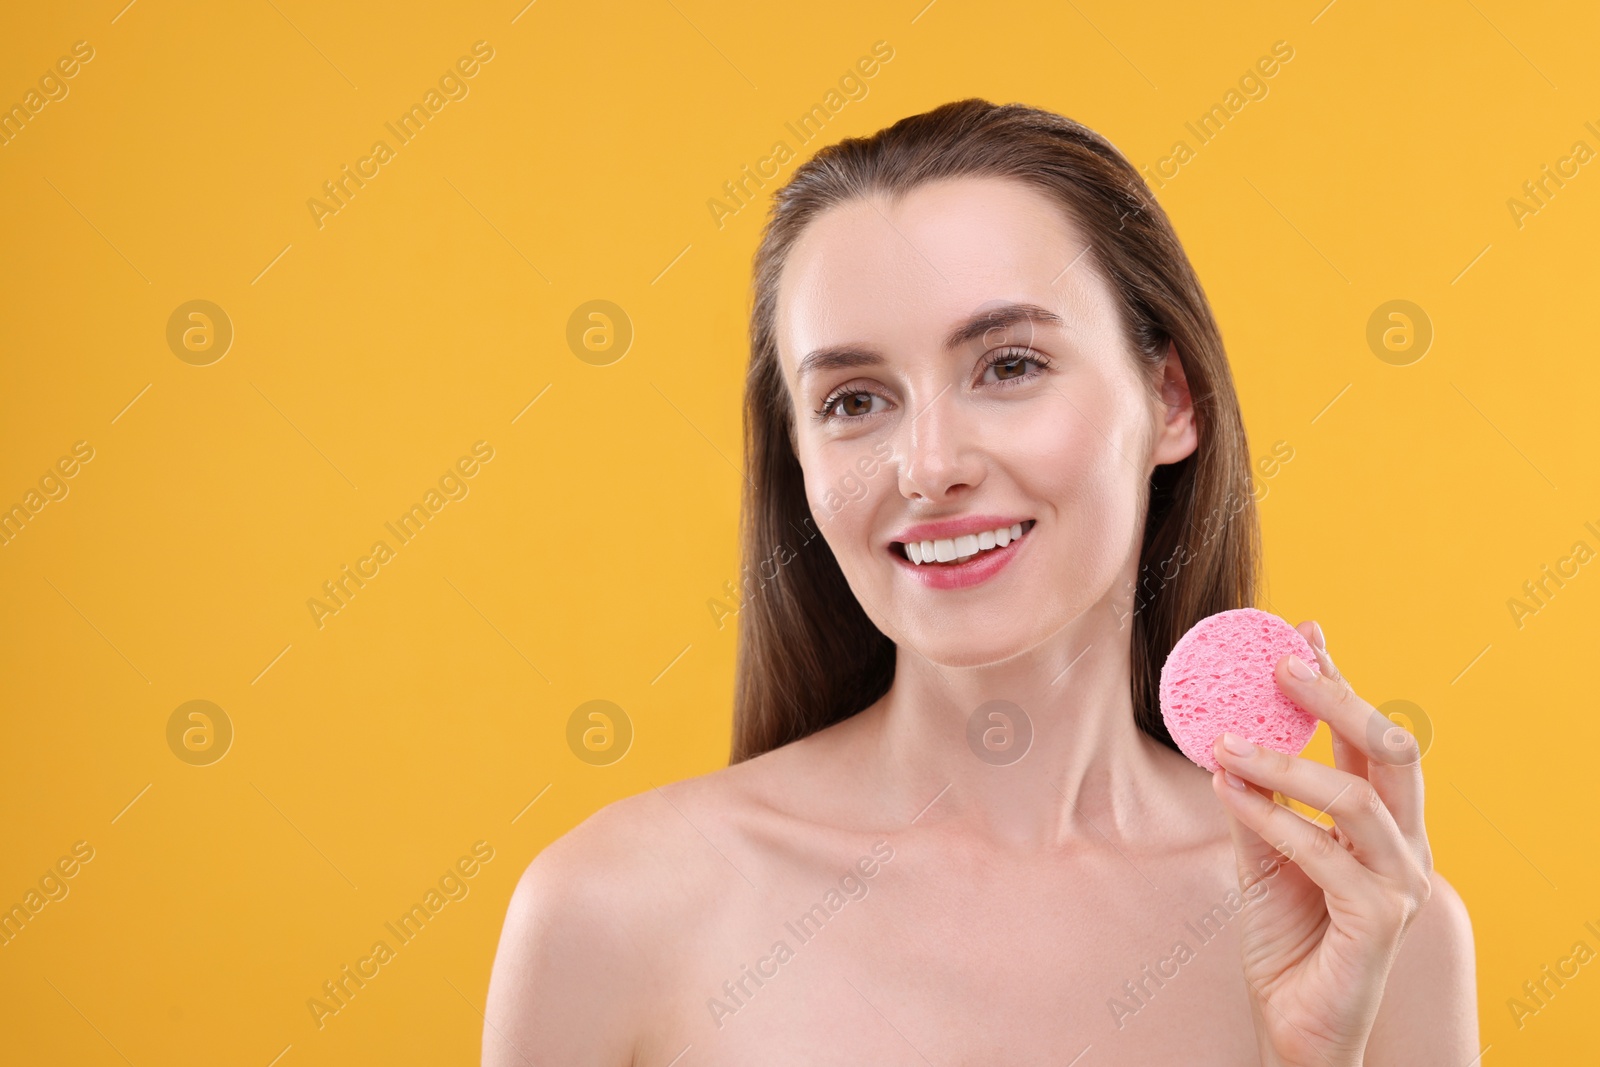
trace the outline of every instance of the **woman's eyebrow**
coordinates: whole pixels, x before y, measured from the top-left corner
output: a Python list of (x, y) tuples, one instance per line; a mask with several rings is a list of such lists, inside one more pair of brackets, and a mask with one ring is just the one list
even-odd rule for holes
[[(1065, 326), (1065, 320), (1059, 315), (1039, 305), (1028, 303), (1009, 303), (977, 311), (947, 334), (945, 349), (952, 350), (960, 348), (996, 329), (1005, 329), (1025, 322), (1041, 326)], [(811, 352), (800, 360), (797, 370), (797, 380), (803, 380), (809, 375), (826, 371), (881, 365), (884, 361), (882, 355), (872, 349), (858, 345), (842, 345), (821, 348)]]
[(879, 365), (884, 362), (883, 357), (874, 350), (854, 345), (845, 345), (821, 348), (811, 352), (800, 361), (797, 371), (797, 380), (803, 381), (808, 375), (829, 371)]
[(1059, 315), (1039, 305), (1028, 303), (1009, 303), (979, 310), (949, 334), (945, 342), (946, 349), (956, 349), (981, 338), (991, 330), (1007, 328), (1025, 322), (1039, 326), (1065, 326), (1065, 320)]

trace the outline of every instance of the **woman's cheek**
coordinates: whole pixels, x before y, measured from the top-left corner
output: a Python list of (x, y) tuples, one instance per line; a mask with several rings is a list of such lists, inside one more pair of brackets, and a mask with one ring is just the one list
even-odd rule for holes
[(1092, 556), (1086, 559), (1083, 579), (1097, 600), (1111, 593), (1131, 559), (1136, 564), (1143, 541), (1143, 516), (1141, 512), (1141, 488), (1128, 462), (1120, 457), (1114, 457), (1105, 465), (1104, 478), (1097, 483), (1093, 511), (1095, 526), (1087, 543), (1093, 547)]
[(869, 510), (866, 500), (871, 487), (849, 464), (842, 460), (838, 463), (803, 463), (806, 493), (812, 517), (818, 530), (847, 575), (855, 569), (856, 557), (863, 555), (865, 540), (864, 526)]
[(1135, 532), (1139, 496), (1135, 470), (1091, 428), (1087, 439), (1078, 432), (1082, 419), (1067, 436), (1058, 431), (1051, 448), (1043, 452), (1032, 468), (1040, 477), (1028, 495), (1042, 499), (1050, 507), (1046, 517), (1057, 526), (1060, 564), (1070, 570), (1073, 582), (1091, 585), (1112, 580), (1125, 555), (1127, 543)]

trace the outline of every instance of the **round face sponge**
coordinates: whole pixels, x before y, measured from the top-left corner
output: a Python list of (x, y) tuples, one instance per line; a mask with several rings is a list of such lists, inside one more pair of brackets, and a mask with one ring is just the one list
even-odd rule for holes
[(1222, 611), (1200, 620), (1179, 639), (1162, 667), (1159, 686), (1160, 705), (1166, 727), (1181, 751), (1199, 766), (1215, 772), (1219, 765), (1213, 754), (1213, 745), (1220, 734), (1228, 730), (1264, 747), (1298, 756), (1316, 730), (1318, 719), (1295, 704), (1280, 689), (1275, 678), (1275, 665), (1283, 655), (1295, 654), (1320, 674), (1319, 663), (1309, 643), (1295, 628), (1275, 615), (1251, 608)]

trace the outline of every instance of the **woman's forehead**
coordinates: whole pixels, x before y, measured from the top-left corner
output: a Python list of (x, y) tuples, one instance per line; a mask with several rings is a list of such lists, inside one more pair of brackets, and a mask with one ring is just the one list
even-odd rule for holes
[(885, 337), (918, 342), (943, 337), (951, 324), (970, 315), (974, 308), (1002, 302), (1032, 303), (1054, 310), (1070, 323), (1091, 319), (1104, 293), (1086, 255), (1086, 243), (1064, 210), (1042, 193), (1018, 181), (996, 178), (963, 178), (921, 185), (896, 201), (859, 198), (828, 209), (810, 223), (791, 250), (779, 281), (776, 326), (780, 352), (790, 372), (801, 355), (818, 348)]

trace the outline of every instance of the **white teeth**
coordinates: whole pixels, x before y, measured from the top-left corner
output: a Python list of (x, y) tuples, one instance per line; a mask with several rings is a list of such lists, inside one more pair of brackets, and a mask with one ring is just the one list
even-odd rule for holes
[(1019, 523), (1010, 526), (954, 538), (905, 543), (906, 556), (916, 565), (935, 563), (964, 562), (979, 553), (1005, 547), (1022, 536), (1023, 524)]

